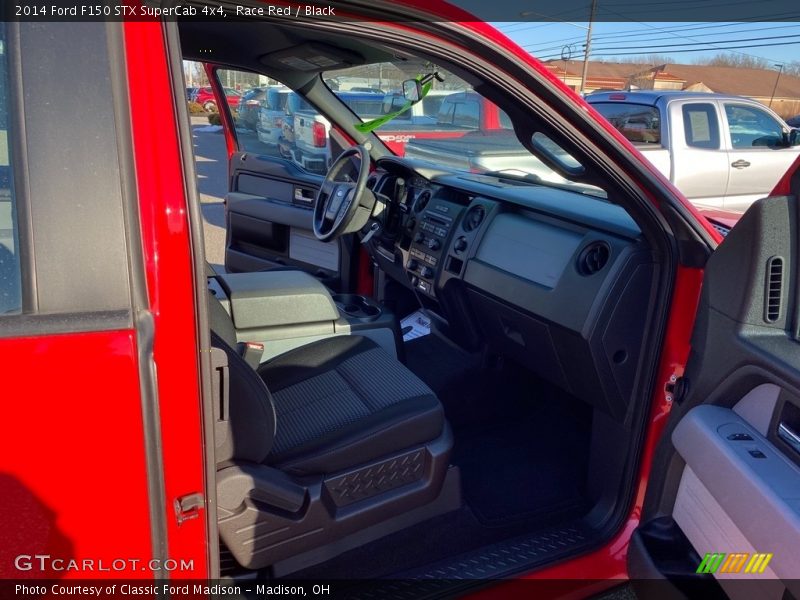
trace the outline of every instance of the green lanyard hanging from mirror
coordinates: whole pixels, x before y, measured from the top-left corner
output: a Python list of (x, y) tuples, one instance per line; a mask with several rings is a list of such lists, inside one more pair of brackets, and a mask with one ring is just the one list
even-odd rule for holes
[(428, 75), (418, 75), (415, 79), (420, 82), (420, 95), (418, 100), (414, 101), (408, 101), (399, 109), (390, 113), (363, 123), (356, 125), (356, 130), (362, 133), (368, 133), (391, 121), (408, 110), (415, 104), (421, 101), (425, 97), (432, 87), (432, 83), (434, 78), (441, 80), (436, 73)]

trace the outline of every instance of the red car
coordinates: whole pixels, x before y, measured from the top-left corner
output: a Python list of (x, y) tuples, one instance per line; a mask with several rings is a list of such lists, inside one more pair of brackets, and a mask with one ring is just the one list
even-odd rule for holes
[[(198, 90), (194, 101), (200, 104), (208, 112), (217, 112), (217, 100), (211, 87), (200, 87)], [(228, 87), (224, 88), (226, 102), (230, 108), (236, 109), (238, 108), (242, 95), (240, 91)]]
[[(771, 197), (755, 203), (724, 238), (610, 125), (536, 60), (491, 27), (448, 5), (413, 4), (377, 0), (348, 8), (362, 20), (198, 20), (93, 23), (17, 22), (0, 25), (1, 152), (0, 175), (0, 344), (4, 430), (0, 440), (0, 587), (4, 594), (37, 593), (69, 594), (86, 579), (115, 578), (118, 594), (173, 592), (224, 576), (224, 593), (247, 593), (303, 580), (312, 591), (416, 598), (519, 592), (538, 597), (587, 597), (633, 578), (637, 592), (648, 595), (648, 584), (694, 597), (749, 592), (762, 585), (797, 597), (800, 399), (798, 274), (800, 163), (782, 179)], [(197, 178), (210, 176), (188, 120), (180, 60), (206, 60), (208, 39), (214, 39), (221, 65), (208, 65), (217, 99), (225, 97), (216, 68), (259, 72), (303, 93), (331, 123), (331, 140), (342, 150), (324, 177), (260, 150), (251, 133), (236, 131), (230, 110), (221, 111), (228, 151), (225, 267), (208, 267)], [(491, 99), (510, 119), (521, 145), (568, 183), (554, 183), (506, 171), (473, 173), (394, 155), (324, 83), (350, 72), (355, 63), (381, 74), (414, 101), (419, 82), (441, 75)], [(54, 87), (63, 92), (57, 110), (46, 104)]]

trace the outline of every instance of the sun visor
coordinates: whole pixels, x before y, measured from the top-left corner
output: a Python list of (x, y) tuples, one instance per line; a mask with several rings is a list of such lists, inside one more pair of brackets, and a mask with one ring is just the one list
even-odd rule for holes
[(358, 53), (321, 43), (313, 42), (308, 42), (293, 47), (266, 54), (260, 57), (260, 61), (263, 65), (279, 68), (283, 70), (291, 70), (307, 72), (317, 72), (348, 67), (364, 63), (364, 59)]

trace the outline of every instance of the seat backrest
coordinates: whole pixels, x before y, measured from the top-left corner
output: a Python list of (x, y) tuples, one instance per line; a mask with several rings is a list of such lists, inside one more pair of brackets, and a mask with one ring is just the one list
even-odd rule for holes
[(220, 384), (228, 386), (228, 425), (223, 435), (218, 431), (215, 441), (215, 453), (217, 466), (228, 464), (232, 461), (263, 462), (271, 450), (276, 430), (276, 419), (274, 406), (271, 395), (266, 385), (256, 371), (252, 369), (233, 347), (236, 343), (235, 331), (231, 318), (220, 302), (209, 293), (209, 311), (211, 326), (211, 346), (226, 352), (228, 366), (226, 382), (223, 377)]

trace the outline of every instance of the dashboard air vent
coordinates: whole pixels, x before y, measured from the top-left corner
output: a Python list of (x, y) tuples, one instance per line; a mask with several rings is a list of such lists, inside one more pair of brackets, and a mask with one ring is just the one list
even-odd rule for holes
[(609, 245), (605, 242), (599, 241), (591, 243), (582, 250), (577, 259), (577, 268), (580, 274), (587, 276), (592, 275), (602, 270), (608, 262), (611, 252)]
[(780, 257), (774, 256), (767, 261), (766, 272), (765, 314), (765, 320), (770, 323), (775, 323), (780, 317), (781, 313), (784, 260)]
[(466, 231), (473, 231), (481, 224), (485, 216), (485, 208), (481, 205), (474, 205), (466, 214), (463, 223), (463, 229)]
[(416, 213), (420, 213), (425, 210), (430, 200), (432, 195), (430, 191), (423, 191), (418, 197), (414, 206), (414, 210)]

